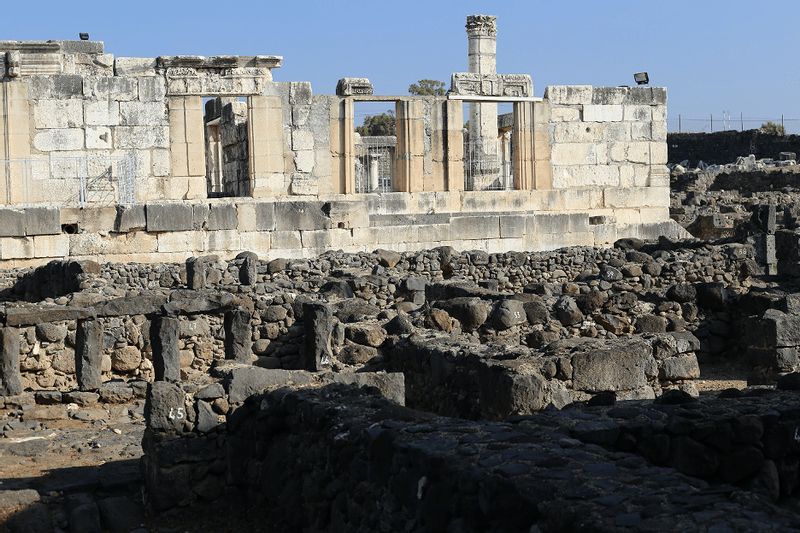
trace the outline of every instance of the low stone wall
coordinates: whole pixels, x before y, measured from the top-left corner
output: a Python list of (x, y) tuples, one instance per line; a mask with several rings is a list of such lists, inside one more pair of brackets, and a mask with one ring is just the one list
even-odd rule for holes
[[(572, 531), (579, 530), (616, 531), (626, 527), (644, 530), (753, 529), (778, 529), (797, 525), (797, 517), (771, 504), (768, 497), (755, 493), (734, 497), (735, 487), (710, 485), (666, 469), (655, 469), (639, 457), (585, 444), (558, 431), (556, 424), (518, 423), (473, 422), (437, 417), (406, 409), (363, 392), (331, 386), (319, 389), (281, 390), (249, 398), (228, 420), (226, 435), (210, 441), (181, 434), (175, 429), (151, 426), (145, 439), (146, 490), (150, 505), (157, 509), (197, 501), (199, 511), (212, 501), (232, 511), (227, 518), (245, 529), (257, 526), (278, 530), (507, 531)], [(223, 446), (227, 453), (219, 454), (210, 444)], [(210, 475), (218, 479), (212, 483), (204, 482)]]
[[(680, 237), (689, 235), (668, 218), (669, 195), (667, 186), (659, 187), (597, 188), (525, 191), (394, 193), (374, 195), (335, 196), (323, 201), (288, 201), (262, 202), (251, 199), (224, 199), (201, 202), (162, 203), (113, 208), (59, 209), (50, 208), (0, 209), (0, 221), (20, 220), (19, 225), (9, 224), (0, 238), (0, 266), (7, 268), (42, 264), (54, 258), (90, 259), (101, 262), (177, 262), (195, 254), (214, 253), (228, 259), (245, 250), (266, 258), (312, 257), (333, 249), (357, 253), (383, 247), (401, 251), (447, 246), (496, 252), (515, 250), (546, 250), (575, 245), (608, 245), (623, 237), (655, 239), (661, 235)], [(47, 219), (46, 227), (32, 228), (24, 221), (43, 218)]]
[(780, 152), (791, 152), (800, 153), (800, 135), (786, 135), (782, 136), (765, 134), (757, 130), (740, 131), (726, 131), (711, 133), (669, 133), (667, 137), (668, 157), (669, 163), (675, 164), (688, 159), (691, 165), (696, 165), (701, 160), (708, 164), (724, 164), (736, 161), (738, 157), (753, 154), (758, 158), (768, 158), (779, 159)]
[(550, 424), (560, 427), (571, 436), (584, 442), (601, 445), (612, 450), (641, 455), (653, 464), (674, 468), (687, 475), (707, 480), (713, 483), (735, 483), (745, 488), (766, 494), (776, 501), (798, 493), (797, 470), (800, 452), (796, 437), (800, 421), (798, 414), (800, 398), (797, 392), (749, 391), (728, 390), (717, 397), (709, 395), (696, 399), (680, 394), (670, 394), (655, 402), (629, 402), (610, 407), (589, 407), (582, 410), (581, 416), (543, 414), (530, 427)]
[(414, 408), (460, 418), (501, 420), (513, 415), (531, 414), (552, 405), (560, 409), (572, 403), (589, 400), (599, 393), (614, 392), (619, 399), (655, 398), (665, 388), (677, 388), (700, 377), (700, 371), (694, 351), (699, 348), (699, 341), (688, 332), (639, 336), (614, 340), (568, 339), (550, 344), (543, 350), (536, 350), (523, 346), (469, 344), (461, 341), (449, 341), (445, 335), (428, 334), (410, 336), (398, 342), (384, 357), (387, 370), (405, 374), (408, 405)]

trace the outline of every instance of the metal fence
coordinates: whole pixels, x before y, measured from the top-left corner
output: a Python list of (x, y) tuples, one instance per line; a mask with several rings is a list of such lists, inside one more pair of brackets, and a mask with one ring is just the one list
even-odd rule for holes
[(464, 145), (464, 156), (465, 190), (471, 191), (476, 190), (508, 190), (513, 189), (513, 170), (510, 149), (505, 147), (506, 143), (494, 138), (476, 141), (466, 141)]
[(7, 204), (23, 205), (45, 202), (65, 207), (107, 206), (117, 204), (128, 205), (136, 202), (135, 184), (138, 162), (133, 154), (119, 156), (48, 157), (0, 160), (0, 174), (5, 180), (6, 197), (2, 200)]
[(723, 112), (718, 114), (713, 113), (703, 116), (671, 113), (667, 121), (669, 132), (684, 133), (709, 133), (734, 130), (741, 131), (759, 128), (766, 123), (770, 122), (779, 126), (787, 133), (800, 133), (800, 118), (793, 118), (786, 115), (782, 115), (769, 118), (738, 113)]
[(392, 192), (394, 188), (393, 181), (395, 152), (396, 148), (396, 137), (390, 136), (362, 136), (355, 147), (356, 153), (355, 163), (356, 193), (383, 192)]

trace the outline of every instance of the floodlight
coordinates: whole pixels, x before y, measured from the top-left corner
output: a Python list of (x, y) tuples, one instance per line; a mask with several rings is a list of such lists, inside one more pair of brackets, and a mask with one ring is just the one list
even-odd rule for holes
[(89, 39), (89, 33), (84, 32), (80, 32), (79, 35), (80, 40), (84, 41), (88, 41)]
[(634, 74), (634, 79), (638, 86), (639, 85), (645, 85), (649, 84), (649, 77), (647, 72), (640, 72)]

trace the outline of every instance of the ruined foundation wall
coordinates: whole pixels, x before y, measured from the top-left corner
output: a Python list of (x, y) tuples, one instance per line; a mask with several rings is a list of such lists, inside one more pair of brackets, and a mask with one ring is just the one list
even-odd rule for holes
[(688, 159), (690, 166), (695, 166), (701, 161), (710, 164), (725, 164), (735, 162), (740, 157), (752, 154), (758, 159), (763, 158), (780, 159), (780, 152), (787, 152), (800, 153), (800, 135), (772, 135), (763, 133), (756, 129), (743, 131), (726, 131), (710, 133), (670, 133), (667, 138), (667, 144), (669, 148), (669, 163), (676, 164)]

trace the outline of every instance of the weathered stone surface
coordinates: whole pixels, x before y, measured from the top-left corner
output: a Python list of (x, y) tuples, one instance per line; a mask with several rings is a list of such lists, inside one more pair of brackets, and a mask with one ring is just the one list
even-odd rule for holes
[(559, 321), (564, 325), (572, 325), (578, 323), (584, 319), (583, 315), (578, 307), (574, 298), (567, 296), (562, 296), (557, 301), (554, 307), (555, 314)]
[(124, 347), (115, 349), (111, 356), (112, 364), (112, 369), (116, 371), (125, 373), (130, 372), (136, 369), (141, 365), (142, 357), (140, 350), (135, 346), (126, 346)]
[(31, 207), (25, 209), (25, 234), (29, 236), (42, 235), (56, 235), (61, 233), (60, 214), (60, 210), (56, 207)]
[(241, 284), (250, 286), (256, 284), (258, 279), (258, 257), (248, 257), (250, 256), (244, 258), (239, 271), (239, 279)]
[(103, 332), (101, 324), (95, 319), (78, 320), (75, 354), (75, 368), (78, 384), (81, 391), (89, 391), (98, 390), (102, 384), (102, 375), (101, 371), (103, 340)]
[(252, 336), (250, 322), (251, 318), (250, 313), (242, 309), (234, 309), (226, 312), (224, 316), (224, 330), (225, 336), (224, 340), (225, 354), (225, 358), (231, 360), (242, 363), (250, 363), (253, 354), (252, 347)]
[(348, 324), (345, 329), (346, 338), (356, 343), (373, 347), (379, 347), (386, 339), (386, 333), (383, 328), (376, 324)]
[(330, 225), (330, 220), (324, 213), (322, 209), (323, 205), (321, 202), (279, 202), (274, 204), (275, 214), (275, 229), (278, 231), (316, 230), (327, 229)]
[(573, 385), (576, 389), (592, 392), (630, 390), (646, 386), (648, 382), (647, 375), (655, 363), (652, 357), (652, 349), (648, 344), (637, 340), (621, 341), (613, 345), (602, 346), (575, 354), (572, 360), (573, 374)]
[(183, 390), (177, 385), (164, 381), (156, 381), (148, 386), (144, 411), (145, 419), (149, 428), (155, 431), (166, 432), (178, 432), (182, 431), (186, 416)]
[(151, 324), (151, 342), (153, 353), (153, 363), (155, 374), (155, 379), (159, 381), (180, 382), (180, 356), (178, 346), (179, 322), (176, 317), (155, 317)]
[(20, 333), (17, 328), (9, 327), (2, 327), (0, 331), (0, 360), (0, 396), (14, 396), (22, 393), (21, 377), (20, 370)]
[(122, 233), (145, 229), (147, 225), (147, 221), (145, 213), (145, 205), (129, 205), (131, 206), (119, 205), (116, 206), (116, 216), (114, 226), (114, 231)]
[(146, 209), (146, 227), (148, 232), (188, 231), (193, 229), (193, 208), (192, 204), (176, 203), (168, 204), (147, 204)]
[(499, 301), (495, 306), (491, 318), (492, 325), (499, 330), (505, 330), (517, 325), (524, 323), (527, 319), (526, 311), (522, 302), (517, 300), (509, 299)]
[(292, 371), (276, 369), (268, 369), (246, 366), (248, 367), (237, 367), (227, 371), (225, 377), (229, 400), (231, 404), (238, 404), (253, 395), (274, 388), (293, 385), (298, 386), (310, 384), (313, 380), (311, 373), (300, 371)]
[(211, 204), (206, 227), (209, 230), (230, 230), (237, 229), (238, 225), (238, 214), (235, 205), (229, 204)]
[(436, 301), (435, 306), (444, 310), (451, 316), (458, 319), (465, 331), (472, 331), (477, 329), (485, 323), (489, 316), (491, 308), (489, 303), (479, 298), (471, 297), (462, 297)]
[(320, 303), (303, 303), (303, 313), (305, 325), (305, 340), (303, 356), (304, 368), (311, 371), (318, 371), (324, 366), (330, 365), (332, 354), (331, 337), (334, 325), (333, 312), (330, 306)]

